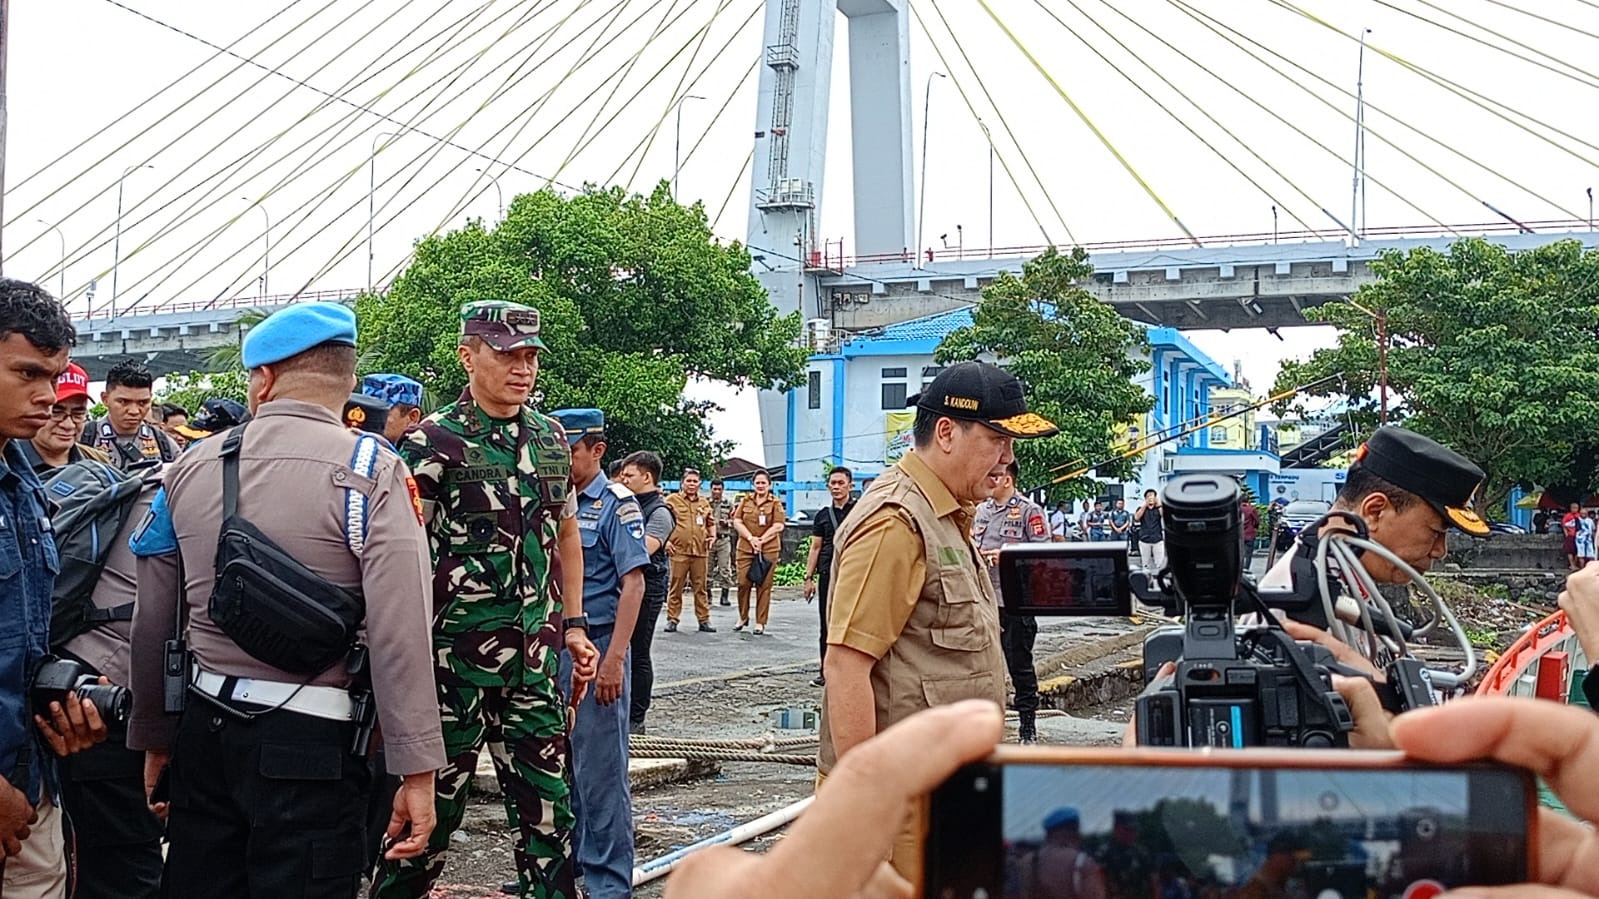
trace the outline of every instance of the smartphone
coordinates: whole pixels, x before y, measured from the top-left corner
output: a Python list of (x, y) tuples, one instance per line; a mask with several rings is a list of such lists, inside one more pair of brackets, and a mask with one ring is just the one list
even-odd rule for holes
[(1001, 547), (998, 559), (1001, 591), (1007, 613), (1034, 616), (1129, 616), (1132, 612), (1128, 554), (1125, 542), (1061, 543), (1009, 544)]
[(1148, 749), (1000, 747), (988, 760), (965, 767), (931, 794), (921, 896), (932, 899), (1426, 899), (1455, 886), (1516, 884), (1532, 880), (1536, 789), (1528, 771), (1489, 764), (1438, 767), (1406, 761), (1400, 753), (1302, 750), (1182, 751)]

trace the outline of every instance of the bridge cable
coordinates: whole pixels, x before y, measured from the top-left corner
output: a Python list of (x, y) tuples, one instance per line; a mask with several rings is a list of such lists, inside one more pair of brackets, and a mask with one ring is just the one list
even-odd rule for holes
[[(504, 94), (504, 87), (487, 98), (446, 134), (447, 139), (423, 148), (382, 181), (383, 187), (403, 176), (404, 180), (396, 191), (403, 191), (412, 184), (464, 127), (468, 124), (492, 101)], [(426, 105), (430, 108), (443, 94), (451, 89), (496, 46), (528, 23), (554, 6), (536, 6), (508, 27), (488, 45), (457, 66), (451, 78), (439, 86), (439, 94)], [(288, 215), (300, 217), (290, 228), (291, 233), (305, 223), (334, 197), (340, 188), (369, 164), (369, 159), (363, 161)], [(580, 0), (567, 15), (535, 38), (544, 42), (534, 47), (505, 79), (509, 80), (530, 67), (532, 58), (579, 11), (588, 6), (591, 0)], [(484, 79), (506, 68), (518, 59), (520, 55), (512, 55), (494, 65), (485, 73), (464, 86), (447, 101), (452, 104), (480, 85)], [(312, 241), (325, 235), (317, 230), (287, 251), (282, 258), (294, 255)], [(365, 198), (359, 198), (335, 216), (334, 221), (340, 220), (361, 205)], [(430, 114), (425, 107), (412, 116), (413, 121)], [(482, 156), (481, 147), (470, 151), (475, 156)], [(392, 196), (380, 209), (386, 209), (394, 200)], [(384, 148), (398, 140), (396, 136), (390, 138)]]
[(979, 4), (999, 28), (1094, 135), (1156, 204), (1196, 246), (1203, 246), (1197, 237), (1191, 232), (1099, 128), (1092, 121), (1085, 112), (1072, 98), (1009, 27), (997, 16), (988, 0), (978, 0)]
[[(1320, 140), (1293, 123), (1249, 92), (1235, 84), (1233, 80), (1223, 78), (1178, 51), (1186, 59), (1270, 116), (1345, 165), (1351, 166), (1352, 162)], [(1364, 171), (1364, 176), (1399, 200), (1451, 234), (1460, 235), (1453, 227), (1430, 213), (1384, 182)], [(1192, 12), (1184, 0), (1167, 0), (1167, 2), (1215, 33), (1215, 28), (1202, 21)], [(1355, 228), (1354, 223), (1347, 223), (1345, 230)], [(1291, 82), (1302, 87), (1297, 81), (1289, 78)]]
[(715, 216), (709, 221), (710, 228), (714, 232), (744, 176), (750, 169), (755, 151), (753, 143), (743, 164), (733, 180)]
[[(475, 19), (484, 13), (493, 3), (485, 3), (472, 12), (432, 35), (434, 39), (453, 28), (455, 33), (442, 47), (434, 47), (428, 57), (417, 63), (397, 82), (381, 90), (370, 103), (379, 101), (401, 84), (418, 74), (440, 58), (443, 53), (451, 49), (450, 41), (462, 41), (461, 34), (471, 23)], [(218, 177), (227, 178), (229, 170), (236, 170), (262, 154), (266, 148), (281, 139), (315, 114), (328, 106), (329, 102), (325, 101), (316, 106), (299, 121), (280, 132), (263, 145), (258, 146), (233, 162), (224, 166), (211, 176), (201, 181), (201, 185)], [(317, 130), (317, 136), (323, 137), (322, 148), (337, 142), (341, 134), (358, 120), (363, 109), (351, 103), (351, 110), (342, 116), (343, 124), (335, 131), (329, 131), (336, 122)], [(257, 203), (273, 195), (289, 182), (318, 163), (332, 156), (332, 151), (320, 159), (312, 159), (320, 150), (312, 150), (307, 159), (298, 164), (286, 175), (281, 177)], [(200, 238), (178, 253), (189, 253), (190, 259), (213, 242), (215, 238), (248, 212), (246, 208), (209, 234)], [(205, 202), (206, 197), (219, 191), (219, 186), (215, 187), (190, 204), (187, 208), (177, 213), (156, 236), (145, 241), (137, 250), (170, 232), (183, 222), (187, 213), (201, 203)], [(352, 87), (350, 83), (354, 76), (338, 89), (342, 92), (366, 83), (410, 55), (425, 47), (425, 43), (401, 55), (392, 62), (378, 70), (369, 73)], [(246, 177), (246, 182), (266, 173), (276, 166), (287, 161), (289, 156), (309, 146), (312, 141), (308, 140), (289, 150), (287, 154), (278, 157), (260, 168)], [(484, 30), (495, 21), (502, 19), (514, 11), (514, 6), (477, 30)], [(135, 282), (133, 286), (138, 286), (165, 268), (172, 267), (170, 263), (159, 268), (148, 276)], [(429, 85), (424, 87), (416, 96), (435, 86)], [(397, 43), (391, 46), (390, 50), (399, 47)], [(215, 149), (219, 149), (223, 144), (219, 143)], [(193, 187), (185, 193), (193, 193)], [(162, 284), (167, 279), (163, 277)], [(387, 55), (388, 51), (381, 55)]]
[(206, 43), (217, 51), (122, 113), (109, 123), (94, 130), (90, 135), (8, 187), (12, 191), (20, 189), (45, 172), (134, 115), (210, 63), (253, 36), (272, 22), (286, 14), (306, 0), (288, 0), (288, 4), (267, 18), (258, 23), (225, 47), (212, 44), (114, 0), (105, 0), (110, 3), (165, 28)]
[[(434, 97), (426, 102), (420, 110), (410, 116), (410, 122), (402, 122), (402, 127), (408, 124), (417, 122), (427, 115), (430, 108), (439, 102), (441, 97), (474, 65), (483, 58), (489, 49), (496, 45), (507, 36), (515, 31), (540, 14), (541, 10), (536, 8), (531, 11), (526, 11), (521, 14), (520, 20), (512, 24), (497, 38), (490, 45), (457, 65), (445, 75), (455, 74), (449, 81), (444, 81), (424, 86), (423, 92), (430, 90), (436, 91)], [(325, 202), (326, 197), (343, 185), (351, 177), (361, 169), (366, 167), (368, 160), (364, 160), (361, 164), (354, 167), (344, 176), (336, 181), (332, 186), (325, 188), (320, 192), (325, 196), (323, 202), (316, 202), (316, 193), (310, 199), (286, 215), (282, 220), (286, 223), (287, 219), (303, 212), (309, 207), (313, 207), (313, 212)], [(415, 65), (399, 82), (386, 88), (379, 94), (378, 99), (380, 99), (400, 84), (416, 75), (429, 66), (451, 47), (436, 47), (429, 58)], [(336, 132), (327, 136), (323, 143), (324, 147), (337, 140), (338, 136), (358, 120), (358, 110), (344, 115), (345, 124)], [(274, 194), (280, 188), (289, 180), (297, 176), (299, 170), (307, 170), (322, 160), (302, 162), (296, 171), (287, 176), (273, 189)], [(198, 244), (209, 245), (226, 230), (230, 222), (219, 227), (206, 237), (201, 239)], [(287, 227), (286, 233), (292, 233), (308, 220), (310, 214), (305, 214), (297, 221)], [(516, 10), (515, 6), (491, 20), (489, 24), (500, 20)], [(474, 85), (469, 85), (459, 92), (449, 102), (465, 94)], [(470, 18), (474, 18), (488, 8), (489, 4), (485, 4)], [(395, 142), (398, 138), (391, 137), (378, 152)], [(336, 148), (321, 159), (325, 160), (330, 157), (341, 148)], [(470, 21), (457, 28), (457, 35)], [(496, 68), (503, 68), (510, 60), (499, 64)], [(391, 176), (383, 182), (387, 184), (395, 176)], [(168, 275), (160, 281), (164, 283), (172, 275)], [(421, 152), (413, 159), (413, 163), (420, 158)], [(372, 123), (366, 130), (376, 127), (376, 123)], [(233, 221), (243, 216), (245, 212), (241, 212)], [(291, 251), (280, 258), (286, 258), (293, 253)], [(191, 244), (191, 250), (196, 248)], [(405, 103), (412, 102), (408, 99)]]
[[(1545, 16), (1500, 0), (1482, 0), (1492, 5), (1497, 6), (1576, 33), (1590, 38), (1599, 39), (1599, 33), (1588, 31), (1561, 20)], [(1597, 4), (1589, 3), (1590, 7)]]
[(709, 121), (699, 136), (682, 157), (682, 162), (685, 166), (696, 154), (715, 126), (738, 98), (744, 87), (755, 73), (761, 61), (761, 56), (756, 56), (739, 81), (729, 93), (727, 99)]
[[(635, 90), (632, 96), (613, 114), (612, 119), (607, 121), (606, 126), (601, 126), (600, 130), (596, 132), (591, 140), (596, 139), (604, 132), (604, 128), (610, 124), (610, 121), (614, 121), (615, 115), (618, 114), (637, 100), (641, 95), (643, 88), (654, 82), (661, 74), (663, 74), (673, 61), (690, 47), (710, 23), (707, 23), (707, 26), (697, 29), (669, 60), (658, 69), (645, 83)], [(386, 278), (396, 276), (399, 271), (409, 264), (410, 253), (394, 267), (390, 269)], [(434, 236), (446, 226), (448, 218), (439, 223), (429, 234), (425, 235), (423, 239)], [(692, 9), (692, 6), (686, 8), (675, 17), (667, 24), (673, 24), (681, 19), (684, 15)], [(627, 73), (631, 71), (632, 65), (623, 66), (628, 72), (621, 72), (620, 67), (617, 71), (625, 78)], [(753, 12), (740, 27), (740, 32), (754, 17)], [(554, 178), (550, 178), (548, 184), (560, 184)], [(710, 67), (717, 61), (713, 59), (712, 63), (707, 64), (706, 69), (707, 71)], [(615, 77), (618, 72), (613, 72), (611, 78)], [(531, 147), (523, 152), (531, 152)], [(576, 189), (581, 192), (582, 188)], [(643, 52), (641, 48), (640, 54)]]
[[(1034, 0), (1035, 5), (1069, 33), (1185, 130), (1262, 194), (1283, 210), (1307, 231), (1314, 231), (1295, 211), (1249, 174), (1228, 155), (1221, 151), (1129, 74), (1111, 60), (1092, 42), (1083, 37), (1040, 0)], [(1320, 205), (1296, 184), (1224, 125), (1217, 120), (1119, 38), (1086, 12), (1073, 0), (1064, 1), (1125, 52), (1191, 105), (1214, 125), (1258, 160), (1314, 206)]]
[[(33, 214), (40, 206), (80, 179), (87, 177), (93, 170), (109, 159), (118, 151), (126, 147), (147, 132), (142, 130), (139, 134), (129, 139), (77, 174), (62, 182), (60, 186), (51, 191), (17, 214), (14, 220)], [(190, 126), (190, 130), (205, 124), (224, 110), (242, 98), (262, 82), (263, 77), (236, 94), (229, 100), (215, 107), (198, 122)], [(285, 62), (292, 61), (310, 49), (331, 33), (333, 29), (328, 30), (298, 49)], [(177, 140), (173, 140), (153, 153), (139, 159), (138, 165), (142, 166), (149, 163), (155, 156), (171, 147)], [(349, 21), (363, 9), (372, 4), (376, 0), (366, 0), (365, 4), (348, 15), (337, 23), (334, 28)], [(86, 200), (61, 220), (66, 221), (85, 209), (98, 195), (98, 191), (95, 197)], [(42, 235), (22, 244), (15, 252), (24, 250), (42, 237)], [(314, 14), (312, 18), (336, 4), (337, 0), (328, 0), (328, 3)], [(270, 48), (293, 32), (292, 31), (281, 36), (261, 52)], [(117, 182), (114, 178), (102, 191), (107, 190)], [(230, 71), (217, 79), (213, 85), (226, 78)], [(308, 19), (295, 28), (302, 27), (312, 20)], [(163, 187), (169, 185), (173, 179), (169, 179)], [(191, 101), (185, 101), (183, 107), (187, 105)], [(165, 120), (165, 115), (161, 121)]]
[(1427, 0), (1412, 0), (1419, 4), (1461, 22), (1472, 25), (1505, 43), (1524, 49), (1582, 75), (1585, 79), (1556, 67), (1431, 18), (1382, 0), (1373, 0), (1379, 5), (1465, 39), (1545, 70), (1589, 88), (1599, 87), (1599, 75), (1545, 52), (1494, 29), (1447, 10)]
[[(1388, 117), (1392, 121), (1444, 150), (1575, 219), (1580, 216), (1532, 188), (1513, 179), (1502, 171), (1475, 159), (1447, 142), (1434, 137), (1367, 99), (1366, 107)], [(1357, 98), (1354, 92), (1308, 68), (1244, 33), (1202, 11), (1190, 7), (1184, 11), (1192, 17), (1196, 16), (1224, 30), (1351, 99)], [(1212, 28), (1213, 32), (1277, 74), (1295, 84), (1325, 104), (1351, 119), (1349, 114), (1297, 81), (1232, 38)], [(1383, 142), (1430, 171), (1430, 167), (1373, 128), (1367, 125), (1367, 131)], [(1474, 199), (1479, 198), (1457, 186), (1461, 191)], [(1173, 51), (1182, 55), (1182, 51), (1168, 44)], [(1125, 18), (1126, 14), (1115, 10)], [(1219, 80), (1220, 76), (1210, 73)]]
[[(1069, 243), (1076, 244), (1076, 239), (1010, 125), (944, 14), (937, 0), (928, 0), (987, 102), (1039, 190), (1065, 232)], [(1006, 158), (990, 140), (990, 144), (1009, 181), (1042, 234), (1047, 245), (1055, 246), (1053, 241)], [(922, 28), (946, 72), (955, 72), (927, 23), (922, 16), (913, 2), (910, 10)], [(959, 78), (950, 77), (959, 95), (976, 121), (982, 120)]]
[[(1396, 54), (1368, 42), (1368, 48), (1398, 65), (1449, 91), (1563, 152), (1591, 166), (1599, 166), (1599, 162), (1589, 158), (1535, 130), (1505, 113), (1511, 113), (1592, 150), (1599, 151), (1599, 146), (1437, 74)], [(1309, 20), (1351, 41), (1358, 41), (1357, 37), (1348, 34), (1320, 17), (1285, 0), (1268, 0), (1274, 4)]]

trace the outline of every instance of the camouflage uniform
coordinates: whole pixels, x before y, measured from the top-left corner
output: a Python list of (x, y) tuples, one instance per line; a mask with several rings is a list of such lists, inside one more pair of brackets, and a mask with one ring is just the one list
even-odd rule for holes
[[(426, 896), (442, 869), (451, 834), (460, 827), (480, 748), (488, 742), (511, 826), (519, 828), (520, 840), (514, 851), (523, 895), (553, 899), (576, 897), (570, 847), (573, 818), (567, 771), (566, 710), (556, 682), (563, 643), (560, 562), (555, 552), (560, 520), (571, 515), (570, 454), (558, 423), (525, 407), (514, 420), (492, 419), (475, 404), (468, 388), (457, 401), (410, 430), (398, 450), (414, 472), (427, 517), (434, 565), (435, 665), (447, 762), (437, 775), (437, 824), (426, 853), (415, 860), (385, 861), (372, 890), (379, 899)], [(462, 308), (465, 333), (484, 322), (509, 330), (510, 336), (537, 340), (537, 312), (514, 304), (474, 303)], [(531, 323), (505, 320), (506, 310), (532, 313)]]
[(733, 542), (737, 535), (732, 524), (732, 514), (735, 504), (725, 493), (723, 499), (711, 502), (717, 531), (717, 536), (711, 551), (710, 578), (713, 586), (721, 588), (723, 592), (721, 604), (727, 606), (726, 591), (736, 586), (733, 564)]

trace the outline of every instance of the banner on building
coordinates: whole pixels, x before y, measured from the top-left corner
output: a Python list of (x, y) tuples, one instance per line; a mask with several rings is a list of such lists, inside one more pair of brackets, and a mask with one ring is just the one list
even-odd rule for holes
[(913, 441), (912, 431), (915, 417), (915, 410), (908, 411), (894, 411), (885, 413), (885, 463), (895, 463), (912, 448)]

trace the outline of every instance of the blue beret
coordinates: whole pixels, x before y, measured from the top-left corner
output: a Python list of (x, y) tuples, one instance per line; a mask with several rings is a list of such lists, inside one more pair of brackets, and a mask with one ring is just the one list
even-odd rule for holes
[(249, 331), (243, 343), (242, 359), (245, 369), (251, 369), (283, 361), (321, 344), (332, 343), (356, 346), (356, 319), (353, 310), (336, 303), (318, 302), (296, 304), (274, 313)]
[(1046, 832), (1063, 827), (1077, 827), (1079, 823), (1079, 813), (1075, 808), (1067, 807), (1060, 807), (1047, 814), (1043, 822), (1043, 827)]
[(575, 408), (554, 411), (551, 415), (562, 424), (570, 444), (574, 445), (589, 434), (603, 435), (605, 428), (604, 414), (601, 410), (592, 408)]
[(391, 405), (398, 403), (417, 407), (421, 406), (422, 385), (413, 379), (397, 374), (376, 374), (364, 376), (360, 391), (366, 396), (382, 400)]

